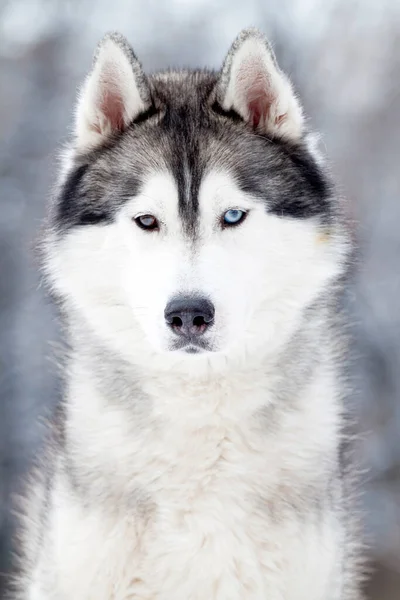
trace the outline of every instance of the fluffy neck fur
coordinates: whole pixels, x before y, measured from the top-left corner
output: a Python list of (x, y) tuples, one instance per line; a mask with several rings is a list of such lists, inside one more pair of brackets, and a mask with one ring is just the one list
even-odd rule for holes
[[(267, 461), (269, 473), (263, 473), (265, 494), (290, 474), (292, 490), (296, 489), (296, 473), (300, 473), (298, 495), (304, 493), (304, 484), (326, 485), (325, 474), (329, 473), (338, 456), (338, 432), (342, 427), (341, 404), (336, 384), (338, 356), (332, 355), (332, 340), (327, 338), (329, 315), (331, 307), (320, 303), (307, 314), (307, 326), (301, 327), (278, 356), (250, 361), (244, 366), (234, 365), (223, 374), (210, 371), (195, 379), (180, 373), (156, 373), (149, 368), (146, 372), (115, 358), (79, 322), (69, 328), (73, 351), (69, 362), (65, 411), (65, 442), (69, 464), (68, 472), (76, 488), (83, 493), (86, 501), (100, 497), (108, 498), (112, 507), (123, 499), (128, 503), (154, 497), (175, 485), (175, 490), (202, 487), (219, 475), (220, 466), (232, 460), (240, 460), (242, 445)], [(112, 442), (116, 435), (123, 441), (116, 449)]]

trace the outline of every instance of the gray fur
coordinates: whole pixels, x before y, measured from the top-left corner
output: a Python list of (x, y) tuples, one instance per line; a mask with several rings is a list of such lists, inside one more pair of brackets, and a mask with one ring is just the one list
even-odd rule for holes
[(181, 216), (188, 232), (195, 233), (198, 207), (198, 190), (202, 176), (211, 168), (224, 167), (231, 171), (244, 191), (252, 193), (264, 203), (267, 210), (278, 215), (299, 218), (318, 216), (328, 221), (336, 209), (330, 190), (329, 180), (310, 154), (305, 142), (290, 144), (253, 131), (238, 115), (226, 114), (214, 100), (215, 90), (219, 82), (219, 74), (207, 71), (187, 72), (183, 71), (158, 74), (148, 77), (153, 104), (151, 108), (132, 123), (128, 130), (103, 147), (75, 158), (75, 168), (70, 173), (57, 200), (53, 226), (62, 228), (110, 219), (124, 200), (137, 193), (148, 171), (156, 165), (173, 173), (178, 185)]

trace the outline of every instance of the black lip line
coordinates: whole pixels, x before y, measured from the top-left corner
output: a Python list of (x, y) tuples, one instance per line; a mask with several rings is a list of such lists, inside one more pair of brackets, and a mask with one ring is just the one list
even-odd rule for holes
[(210, 347), (206, 344), (202, 344), (198, 343), (189, 342), (187, 343), (176, 344), (169, 348), (173, 351), (185, 351), (188, 353), (197, 353), (203, 351), (212, 351), (212, 348)]
[(202, 350), (202, 349), (197, 346), (189, 345), (188, 346), (181, 348), (184, 349), (186, 353), (191, 354), (197, 354), (203, 351)]

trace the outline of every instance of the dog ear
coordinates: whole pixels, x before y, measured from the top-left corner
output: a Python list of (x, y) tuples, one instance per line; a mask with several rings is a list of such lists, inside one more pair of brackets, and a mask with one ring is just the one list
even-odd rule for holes
[(217, 89), (217, 100), (224, 110), (233, 110), (237, 113), (256, 130), (291, 140), (299, 139), (303, 131), (303, 121), (302, 110), (293, 91), (289, 80), (281, 71), (278, 66), (273, 52), (265, 36), (256, 29), (251, 28), (241, 32), (233, 44), (224, 63)]
[(77, 149), (81, 151), (87, 150), (98, 146), (105, 142), (107, 138), (116, 133), (124, 131), (127, 127), (136, 117), (150, 108), (151, 104), (150, 90), (141, 66), (132, 49), (124, 37), (117, 33), (110, 33), (105, 36), (98, 45), (95, 55), (92, 70), (85, 81), (79, 96), (75, 122), (76, 142)]

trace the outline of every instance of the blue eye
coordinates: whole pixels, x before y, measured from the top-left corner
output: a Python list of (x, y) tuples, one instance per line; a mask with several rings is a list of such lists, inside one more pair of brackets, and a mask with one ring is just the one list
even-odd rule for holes
[(222, 219), (223, 223), (223, 226), (232, 226), (240, 224), (244, 220), (247, 215), (247, 213), (246, 212), (239, 209), (230, 209), (224, 214)]

